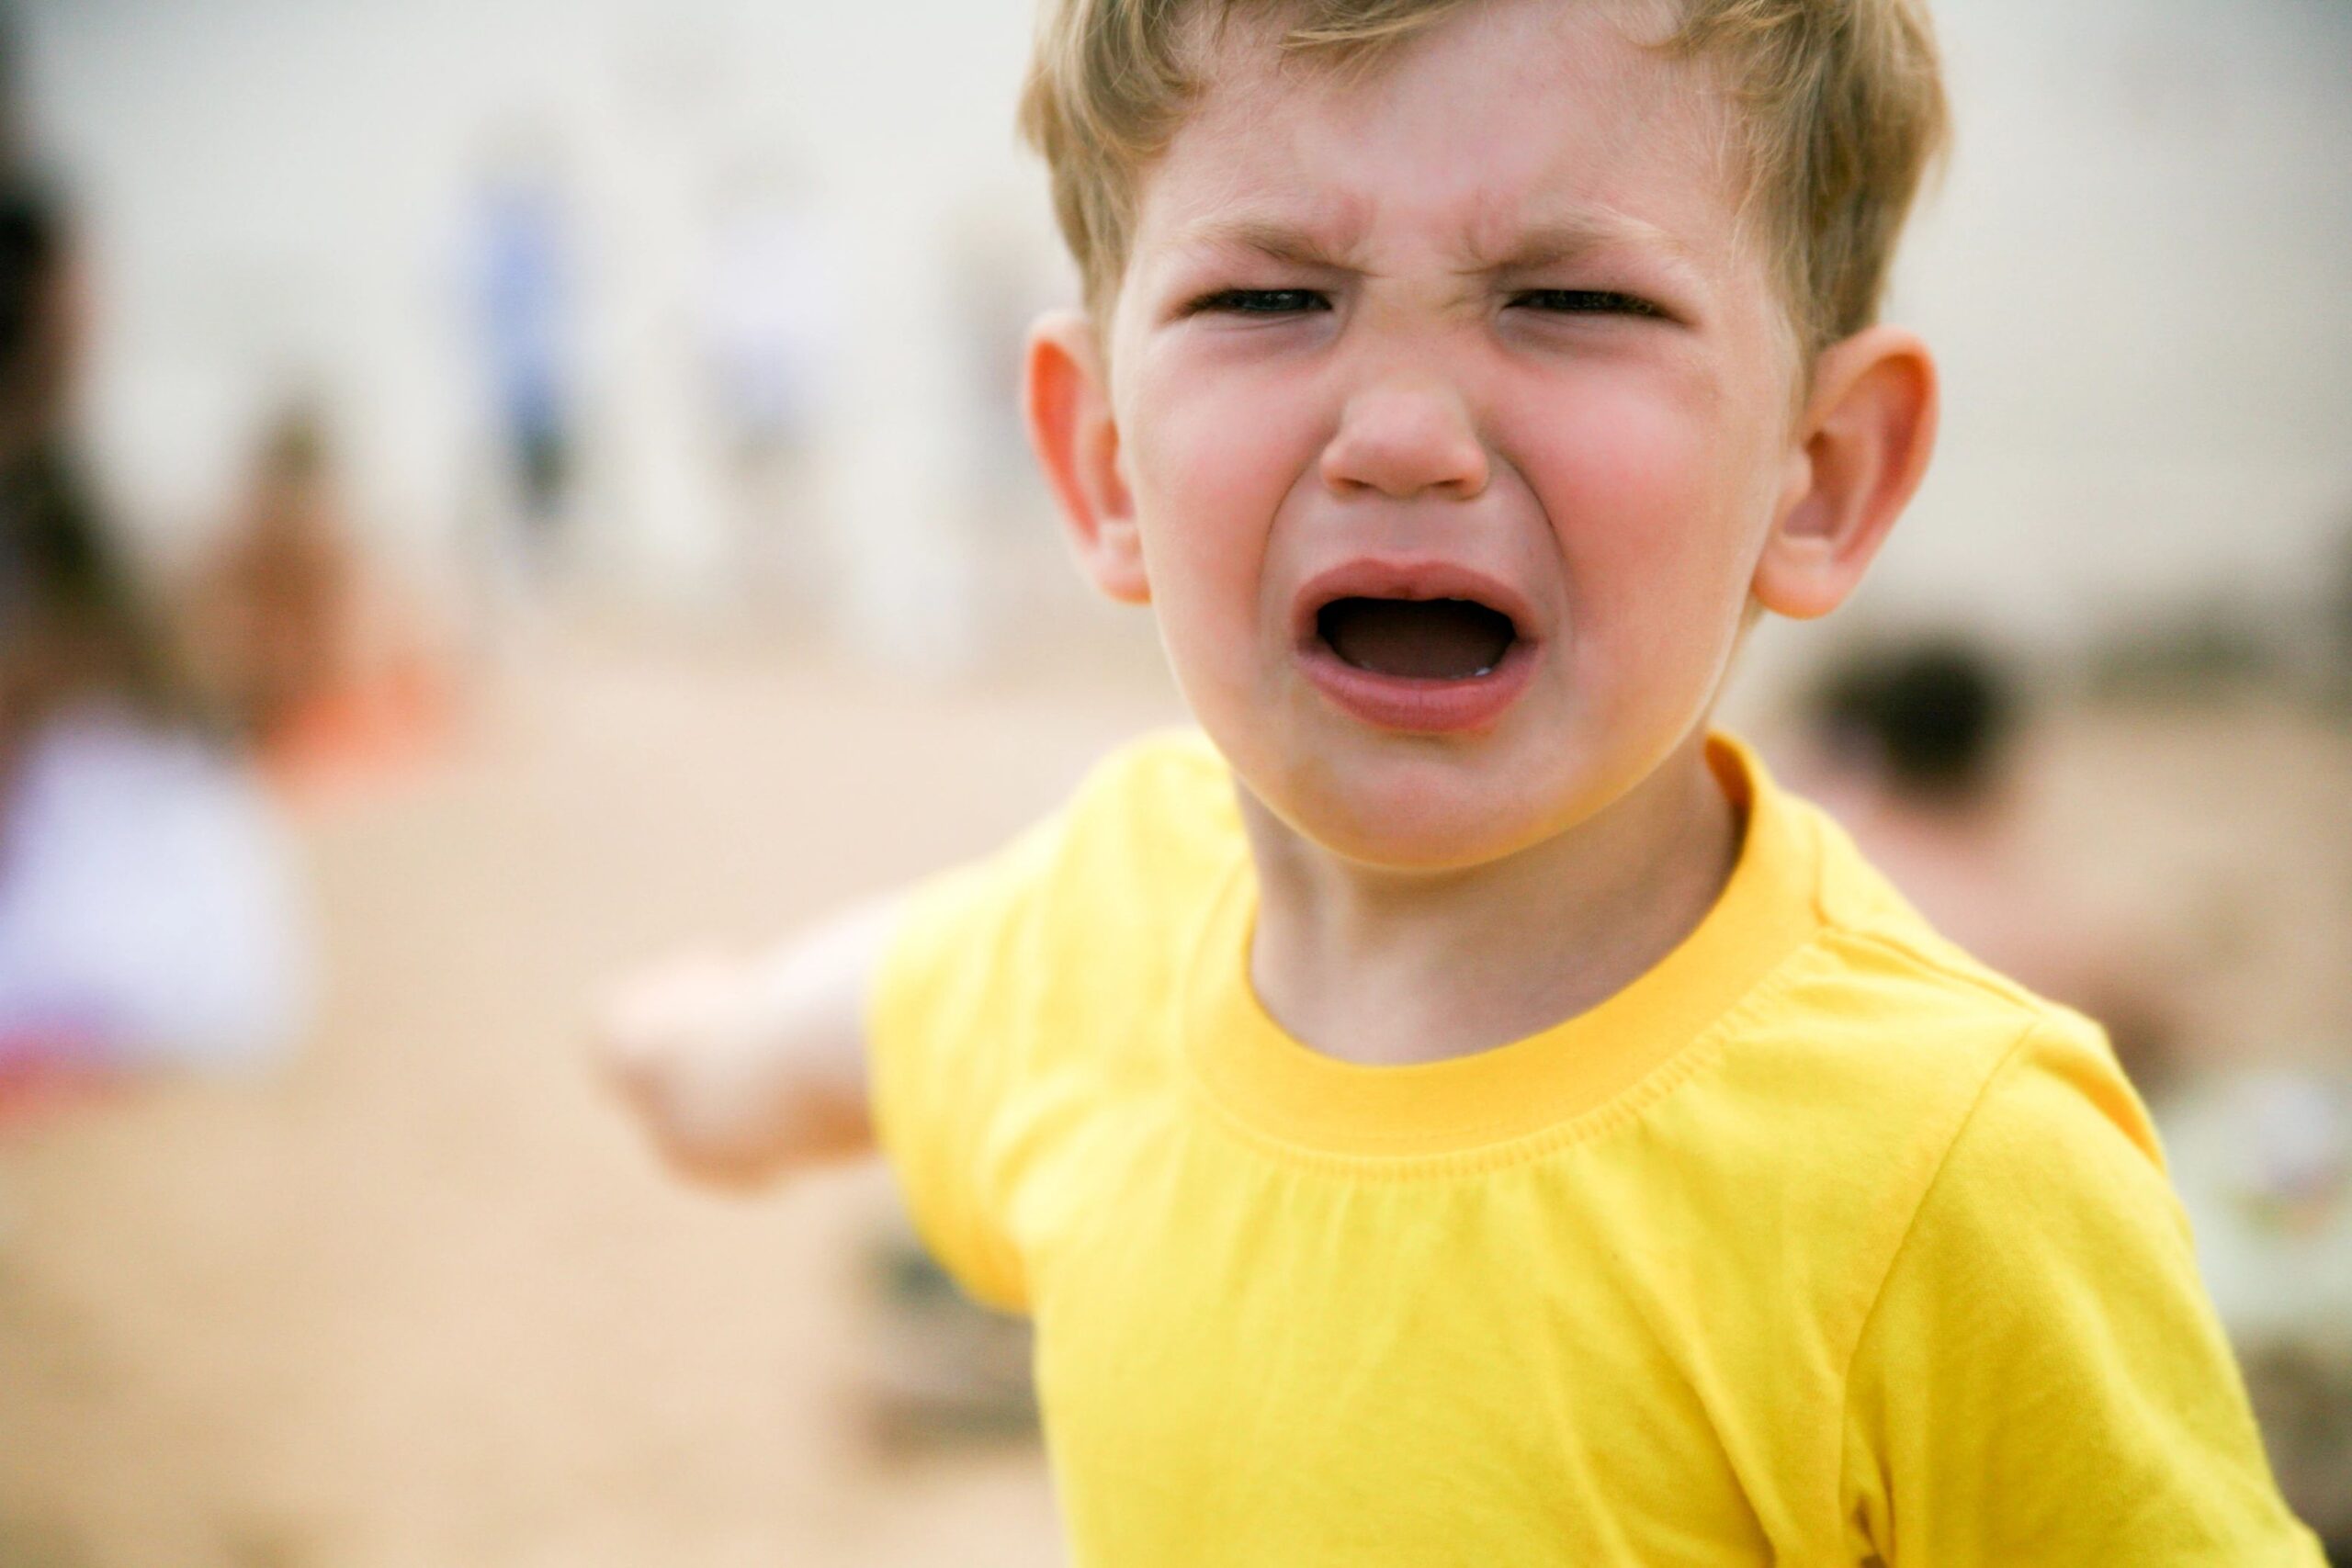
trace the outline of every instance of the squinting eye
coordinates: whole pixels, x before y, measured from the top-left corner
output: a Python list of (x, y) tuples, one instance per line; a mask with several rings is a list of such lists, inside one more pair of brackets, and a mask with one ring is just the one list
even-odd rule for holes
[(1329, 310), (1329, 301), (1320, 291), (1306, 289), (1224, 289), (1204, 296), (1186, 307), (1185, 314), (1223, 313), (1262, 316), (1300, 314)]
[(1509, 303), (1549, 313), (1579, 314), (1615, 314), (1663, 318), (1666, 312), (1644, 299), (1616, 291), (1573, 289), (1535, 289), (1522, 292), (1512, 297)]

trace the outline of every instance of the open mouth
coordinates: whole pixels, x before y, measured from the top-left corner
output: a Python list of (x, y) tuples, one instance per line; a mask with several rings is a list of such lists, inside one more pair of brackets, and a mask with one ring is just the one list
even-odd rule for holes
[(1356, 669), (1388, 677), (1429, 681), (1467, 681), (1492, 674), (1518, 639), (1511, 617), (1477, 601), (1457, 598), (1409, 599), (1348, 596), (1333, 600), (1316, 612), (1316, 634), (1340, 660)]

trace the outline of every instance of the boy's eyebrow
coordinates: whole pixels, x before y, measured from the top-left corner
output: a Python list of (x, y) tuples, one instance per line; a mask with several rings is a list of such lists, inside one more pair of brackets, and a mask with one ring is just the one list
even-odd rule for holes
[[(1467, 243), (1462, 273), (1503, 274), (1537, 271), (1614, 249), (1647, 251), (1687, 265), (1697, 259), (1690, 244), (1666, 229), (1621, 212), (1583, 212), (1540, 222), (1495, 242)], [(1360, 241), (1361, 224), (1336, 225), (1329, 235), (1289, 220), (1252, 214), (1230, 214), (1206, 218), (1180, 231), (1172, 242), (1176, 249), (1248, 250), (1279, 262), (1309, 266), (1345, 267)]]
[(1474, 246), (1470, 263), (1463, 272), (1507, 273), (1532, 272), (1583, 259), (1604, 250), (1625, 249), (1659, 253), (1673, 261), (1688, 264), (1696, 261), (1690, 246), (1670, 231), (1650, 222), (1618, 212), (1589, 212), (1542, 222), (1519, 231), (1507, 242), (1495, 247)]
[(1303, 265), (1345, 267), (1347, 254), (1356, 248), (1362, 225), (1340, 224), (1328, 237), (1285, 220), (1249, 214), (1206, 218), (1180, 231), (1172, 243), (1177, 249), (1249, 250), (1276, 261)]

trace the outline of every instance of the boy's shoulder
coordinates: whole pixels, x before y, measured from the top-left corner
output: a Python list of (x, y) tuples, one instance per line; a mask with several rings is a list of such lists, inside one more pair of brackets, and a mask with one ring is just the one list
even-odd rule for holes
[(1127, 811), (1162, 826), (1182, 827), (1191, 818), (1204, 826), (1238, 827), (1230, 767), (1204, 732), (1193, 727), (1172, 726), (1146, 732), (1118, 746), (1092, 766), (1073, 795), (1073, 810), (1095, 813)]
[(1208, 740), (1197, 731), (1168, 728), (1127, 741), (1093, 764), (1060, 807), (997, 852), (934, 877), (910, 897), (884, 979), (908, 985), (920, 971), (978, 967), (1007, 985), (1024, 968), (1048, 990), (1077, 978), (1136, 966), (1172, 979), (1167, 964), (1182, 935), (1237, 872), (1247, 854), (1228, 768)]
[(2160, 1176), (2164, 1160), (2152, 1123), (2098, 1022), (2003, 976), (1939, 934), (1868, 862), (1835, 820), (1801, 798), (1782, 793), (1779, 802), (1798, 831), (1812, 840), (1815, 930), (1756, 999), (1741, 1041), (1758, 1072), (1780, 1077), (1791, 1116), (1881, 1123), (1889, 1135), (1941, 1125), (1947, 1134), (1917, 1146), (1945, 1149), (1966, 1130), (1973, 1144), (2007, 1150), (2028, 1165), (2079, 1167), (2086, 1156), (2110, 1169), (2117, 1159)]
[(1817, 947), (1823, 976), (1854, 993), (1845, 1002), (1879, 1017), (1912, 1016), (1939, 1034), (1966, 1034), (1980, 1050), (1998, 1050), (2026, 1034), (2104, 1055), (2108, 1050), (2103, 1030), (2091, 1020), (1997, 972), (1944, 936), (1867, 860), (1849, 836), (1824, 811), (1800, 797), (1783, 793), (1781, 798), (1812, 840)]
[(1154, 891), (1149, 902), (1166, 904), (1170, 895), (1229, 874), (1246, 851), (1230, 768), (1207, 738), (1196, 728), (1170, 728), (1149, 732), (1121, 745), (1093, 766), (1075, 791), (1055, 825), (1056, 849), (1069, 866), (1085, 868), (1086, 880), (1120, 903), (1136, 903), (1138, 887)]

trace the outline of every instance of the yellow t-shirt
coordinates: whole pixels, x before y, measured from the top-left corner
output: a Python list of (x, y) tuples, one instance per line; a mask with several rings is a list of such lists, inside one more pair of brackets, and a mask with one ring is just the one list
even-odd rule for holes
[(1224, 763), (1198, 736), (1145, 740), (1102, 764), (1065, 810), (994, 858), (918, 893), (877, 977), (870, 1023), (876, 1122), (924, 1236), (972, 1295), (1035, 1316), (1040, 1404), (1075, 1561), (1084, 1568), (1764, 1564), (2317, 1565), (2321, 1554), (2277, 1495), (2145, 1115), (2096, 1026), (1986, 972), (1931, 933), (1819, 813), (1777, 790), (1744, 749), (1718, 740), (1710, 759), (1747, 820), (1736, 872), (1703, 924), (1651, 972), (1595, 1010), (1507, 1047), (1424, 1066), (1363, 1067), (1309, 1051), (1266, 1017), (1247, 980), (1255, 886)]

